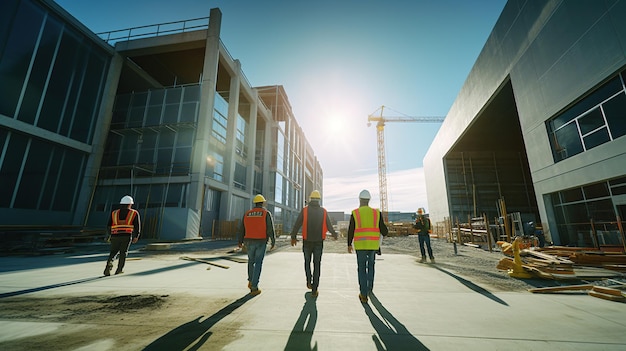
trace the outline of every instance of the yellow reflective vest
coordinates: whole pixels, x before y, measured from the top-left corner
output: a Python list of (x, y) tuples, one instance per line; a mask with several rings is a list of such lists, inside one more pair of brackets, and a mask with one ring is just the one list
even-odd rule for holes
[(379, 210), (367, 206), (363, 206), (352, 211), (352, 215), (354, 218), (355, 225), (354, 236), (354, 246), (355, 250), (378, 250), (380, 246), (380, 229), (378, 225), (381, 214)]

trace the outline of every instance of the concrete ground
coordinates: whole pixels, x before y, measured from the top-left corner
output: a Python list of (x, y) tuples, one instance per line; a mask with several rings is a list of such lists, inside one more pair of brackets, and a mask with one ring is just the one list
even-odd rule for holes
[[(246, 293), (246, 265), (198, 252), (147, 255), (134, 245), (124, 273), (118, 276), (101, 277), (106, 252), (77, 253), (32, 257), (0, 257), (0, 301), (13, 298), (114, 294), (188, 294), (224, 302), (220, 310), (207, 317), (198, 306), (198, 315), (190, 315), (186, 323), (170, 326), (139, 349), (150, 350), (409, 350), (626, 350), (626, 304), (604, 300), (583, 294), (534, 294), (526, 292), (491, 292), (434, 264), (419, 264), (409, 255), (384, 255), (377, 258), (374, 295), (366, 305), (359, 302), (355, 254), (323, 254), (320, 296), (312, 299), (306, 287), (299, 248), (280, 249), (266, 255), (260, 284), (261, 294), (252, 298)], [(0, 310), (0, 349), (41, 334), (58, 332), (59, 322), (25, 321), (3, 318)], [(103, 350), (126, 349), (114, 340), (106, 341), (94, 332), (89, 339), (83, 340), (81, 350)], [(225, 269), (200, 262), (181, 260), (182, 255), (206, 259), (230, 267)], [(226, 342), (215, 342), (236, 334)]]

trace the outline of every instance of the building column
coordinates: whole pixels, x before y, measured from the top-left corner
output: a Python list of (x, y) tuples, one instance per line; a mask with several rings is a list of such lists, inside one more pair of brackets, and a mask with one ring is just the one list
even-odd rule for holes
[(194, 141), (187, 207), (192, 210), (200, 214), (203, 208), (205, 176), (212, 120), (213, 116), (220, 48), (220, 42), (221, 12), (217, 7), (210, 10), (209, 26), (207, 32), (204, 61), (201, 84), (200, 104), (196, 136)]
[(223, 194), (220, 209), (220, 217), (224, 219), (231, 219), (231, 205), (234, 188), (234, 179), (236, 158), (235, 147), (236, 142), (237, 122), (239, 107), (240, 85), (241, 65), (238, 60), (234, 60), (234, 69), (235, 73), (230, 80), (230, 85), (228, 103), (227, 129), (226, 134), (226, 151), (224, 157), (224, 177), (227, 187), (227, 193)]
[(256, 152), (256, 132), (258, 117), (258, 93), (256, 89), (252, 89), (252, 100), (250, 106), (249, 126), (246, 139), (247, 141), (248, 154), (246, 180), (246, 187), (247, 193), (251, 195), (252, 199), (254, 188), (254, 175)]

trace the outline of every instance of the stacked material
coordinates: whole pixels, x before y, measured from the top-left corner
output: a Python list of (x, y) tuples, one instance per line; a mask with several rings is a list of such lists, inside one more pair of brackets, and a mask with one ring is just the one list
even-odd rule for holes
[[(623, 276), (621, 269), (626, 268), (626, 255), (614, 253), (602, 253), (598, 251), (592, 251), (559, 247), (543, 248), (528, 248), (519, 250), (519, 257), (521, 261), (521, 268), (534, 277), (546, 279), (598, 279)], [(506, 256), (498, 263), (497, 268), (503, 270), (520, 269), (516, 265), (514, 258), (513, 245), (508, 242), (498, 242)]]

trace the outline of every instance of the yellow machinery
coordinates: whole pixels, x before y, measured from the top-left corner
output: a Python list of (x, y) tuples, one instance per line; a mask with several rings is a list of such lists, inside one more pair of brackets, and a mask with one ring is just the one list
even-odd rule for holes
[(378, 166), (379, 182), (380, 204), (380, 209), (383, 215), (385, 222), (388, 222), (387, 182), (386, 175), (386, 164), (384, 138), (384, 127), (386, 122), (411, 122), (434, 123), (442, 122), (445, 117), (438, 116), (424, 117), (398, 116), (393, 116), (389, 117), (383, 115), (385, 106), (381, 106), (381, 107), (368, 116), (368, 126), (370, 126), (372, 122), (376, 122), (378, 150)]

